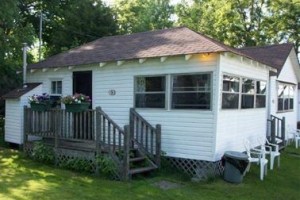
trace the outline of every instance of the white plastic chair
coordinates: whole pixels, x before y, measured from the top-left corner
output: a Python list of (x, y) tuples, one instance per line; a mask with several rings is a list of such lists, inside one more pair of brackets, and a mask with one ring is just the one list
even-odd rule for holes
[(258, 141), (261, 145), (261, 147), (260, 148), (265, 150), (266, 154), (270, 155), (270, 169), (273, 170), (274, 166), (275, 158), (278, 157), (277, 159), (278, 163), (278, 167), (280, 167), (280, 158), (279, 145), (277, 144), (272, 143), (266, 138), (259, 138)]
[[(251, 148), (251, 146), (249, 140), (245, 140), (245, 146), (248, 157), (249, 163), (247, 171), (249, 172), (250, 171), (250, 167), (252, 162), (256, 163), (260, 165), (260, 179), (263, 180), (265, 174), (266, 176), (267, 174), (267, 167), (268, 161), (266, 158), (266, 152), (264, 148), (260, 149)], [(255, 157), (253, 156), (254, 154), (255, 156)]]
[(295, 147), (298, 148), (300, 141), (300, 131), (298, 128), (297, 131), (294, 132), (294, 133)]
[(277, 144), (270, 143), (268, 139), (266, 139), (266, 142), (267, 146), (271, 147), (270, 149), (269, 147), (270, 161), (270, 169), (273, 170), (275, 158), (277, 157), (278, 165), (279, 168), (280, 166), (280, 158), (279, 145)]
[(289, 132), (293, 137), (294, 142), (295, 140), (295, 147), (298, 148), (300, 144), (300, 129), (292, 129), (292, 127), (289, 131)]

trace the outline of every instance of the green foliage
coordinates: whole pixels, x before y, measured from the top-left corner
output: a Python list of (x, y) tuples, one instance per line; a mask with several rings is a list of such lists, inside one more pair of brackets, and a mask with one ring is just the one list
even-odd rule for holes
[(124, 34), (140, 32), (157, 29), (161, 29), (168, 28), (173, 26), (173, 21), (171, 20), (171, 16), (174, 12), (174, 8), (170, 4), (170, 0), (146, 0), (142, 1), (138, 0), (121, 0), (117, 1), (114, 9), (117, 17), (117, 21), (119, 28), (119, 33)]
[[(0, 12), (0, 78), (0, 97), (12, 89), (20, 85), (21, 81), (20, 76), (16, 75), (16, 71), (20, 70), (22, 65), (22, 48), (24, 41), (30, 45), (34, 39), (33, 28), (31, 24), (25, 22), (24, 18), (19, 14), (20, 10), (18, 6), (18, 1), (1, 1)], [(4, 101), (0, 99), (0, 115), (4, 115)], [(29, 62), (31, 58), (29, 55)]]
[(117, 28), (111, 8), (105, 6), (100, 0), (82, 0), (78, 1), (68, 0), (53, 0), (49, 1), (39, 0), (26, 0), (22, 2), (22, 12), (28, 22), (33, 24), (37, 36), (39, 32), (39, 22), (40, 12), (42, 9), (43, 17), (43, 40), (46, 47), (46, 56), (53, 55), (88, 42), (92, 41), (101, 37), (115, 34)]
[(270, 44), (289, 41), (295, 44), (296, 49), (298, 49), (300, 44), (299, 28), (300, 26), (300, 3), (295, 2), (299, 0), (283, 0), (285, 1), (277, 0), (268, 1), (262, 0), (255, 0), (251, 1), (247, 0), (235, 0), (231, 1), (225, 0), (195, 0), (190, 4), (184, 2), (176, 6), (176, 13), (178, 16), (178, 24), (187, 26), (219, 40), (229, 45), (237, 47), (261, 45)]
[(118, 172), (118, 168), (116, 164), (112, 159), (112, 158), (107, 155), (101, 155), (96, 158), (96, 162), (99, 168), (99, 172), (100, 174), (105, 176), (109, 178), (114, 178), (115, 176)]
[(32, 156), (34, 160), (48, 164), (54, 164), (55, 158), (55, 153), (52, 147), (48, 146), (41, 142), (35, 142), (33, 148)]
[(83, 158), (73, 157), (75, 158), (70, 158), (60, 161), (58, 165), (60, 167), (73, 170), (75, 171), (82, 172), (93, 173), (94, 171), (93, 167), (93, 163), (92, 163), (88, 160)]
[(1, 133), (4, 128), (4, 120), (3, 116), (0, 115), (0, 129)]

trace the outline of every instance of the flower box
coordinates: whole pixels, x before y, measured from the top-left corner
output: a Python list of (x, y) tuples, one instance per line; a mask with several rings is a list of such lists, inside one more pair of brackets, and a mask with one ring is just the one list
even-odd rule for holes
[(90, 102), (84, 102), (80, 103), (75, 103), (69, 104), (65, 104), (66, 110), (68, 112), (82, 112), (88, 109), (90, 105)]
[(50, 101), (48, 102), (39, 103), (31, 102), (30, 105), (32, 110), (34, 111), (43, 112), (49, 110), (51, 107)]

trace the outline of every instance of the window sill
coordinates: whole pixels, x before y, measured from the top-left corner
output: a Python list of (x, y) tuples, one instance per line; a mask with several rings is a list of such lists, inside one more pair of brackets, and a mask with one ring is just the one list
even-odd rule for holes
[(295, 112), (293, 111), (295, 110), (285, 110), (281, 111), (277, 111), (276, 113), (280, 114), (285, 113)]

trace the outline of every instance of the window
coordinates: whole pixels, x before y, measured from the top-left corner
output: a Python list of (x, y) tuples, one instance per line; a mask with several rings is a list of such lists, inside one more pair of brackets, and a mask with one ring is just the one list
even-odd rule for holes
[(279, 83), (278, 86), (278, 111), (282, 112), (286, 111), (290, 111), (293, 110), (294, 106), (294, 91), (295, 87), (294, 86), (289, 84), (285, 84)]
[(171, 108), (174, 109), (211, 109), (211, 74), (199, 74), (197, 75), (176, 75), (172, 76), (172, 93), (171, 99), (172, 97)]
[(237, 109), (239, 106), (239, 100), (240, 82), (240, 78), (232, 76), (226, 75), (224, 75), (223, 78), (223, 83), (222, 102), (222, 108), (225, 109)]
[(51, 84), (51, 94), (56, 95), (61, 95), (62, 93), (62, 81), (52, 81)]
[(135, 80), (135, 107), (138, 108), (165, 108), (165, 91), (166, 85), (165, 87), (166, 82), (164, 76), (154, 76), (152, 77), (136, 77)]
[(256, 106), (254, 107), (258, 108), (262, 108), (266, 106), (266, 86), (267, 86), (266, 82), (262, 81), (256, 81)]
[(241, 78), (237, 76), (223, 75), (223, 79), (222, 100), (222, 109), (237, 109), (264, 108), (266, 105), (266, 89), (267, 83), (264, 81), (260, 81), (252, 79), (246, 78)]
[(250, 79), (244, 78), (242, 80), (242, 87), (241, 104), (241, 108), (244, 109), (250, 108), (254, 108), (254, 98), (255, 92), (255, 81)]

